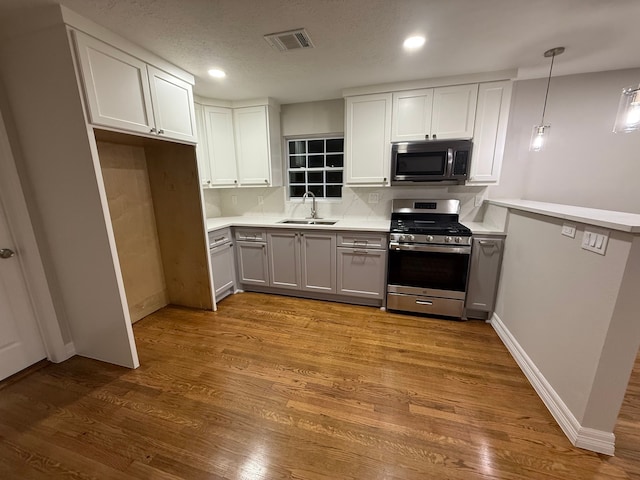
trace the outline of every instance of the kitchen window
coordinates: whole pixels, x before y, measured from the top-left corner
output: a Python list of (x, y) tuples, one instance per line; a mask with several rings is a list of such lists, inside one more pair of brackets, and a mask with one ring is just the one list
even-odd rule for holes
[(314, 194), (316, 198), (341, 198), (341, 194), (343, 182), (344, 158), (344, 137), (340, 136), (330, 136), (332, 137), (298, 138), (287, 139), (287, 170), (289, 198), (300, 198), (308, 191)]

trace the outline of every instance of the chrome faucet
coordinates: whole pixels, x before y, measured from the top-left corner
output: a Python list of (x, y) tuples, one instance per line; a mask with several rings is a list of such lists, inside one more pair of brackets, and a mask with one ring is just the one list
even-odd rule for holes
[(302, 199), (302, 203), (304, 204), (307, 197), (311, 196), (312, 198), (312, 205), (309, 218), (315, 219), (319, 217), (317, 217), (316, 199), (315, 195), (312, 192), (308, 191), (303, 195)]

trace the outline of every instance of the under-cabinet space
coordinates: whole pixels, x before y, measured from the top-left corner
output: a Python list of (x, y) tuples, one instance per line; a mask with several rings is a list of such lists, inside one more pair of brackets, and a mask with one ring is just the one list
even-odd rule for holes
[(206, 255), (208, 251), (203, 228), (196, 160), (193, 146), (146, 140), (121, 134), (96, 131), (97, 145), (105, 188), (130, 317), (134, 322), (169, 303), (210, 310), (213, 306)]

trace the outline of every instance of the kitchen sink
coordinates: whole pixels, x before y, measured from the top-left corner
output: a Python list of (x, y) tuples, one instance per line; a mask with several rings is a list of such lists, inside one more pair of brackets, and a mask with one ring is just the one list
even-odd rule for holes
[(305, 225), (333, 225), (338, 222), (333, 220), (311, 219), (286, 219), (288, 220), (283, 220), (276, 223), (282, 224)]

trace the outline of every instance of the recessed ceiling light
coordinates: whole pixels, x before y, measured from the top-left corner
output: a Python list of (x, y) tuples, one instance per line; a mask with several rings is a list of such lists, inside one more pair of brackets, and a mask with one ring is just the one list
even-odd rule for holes
[(209, 71), (208, 69), (208, 74), (213, 77), (218, 78), (222, 78), (226, 77), (226, 73), (222, 70), (218, 69), (210, 69)]
[(411, 36), (413, 37), (409, 37), (403, 42), (403, 47), (408, 50), (415, 50), (420, 48), (424, 45), (426, 41), (425, 37), (421, 36)]

